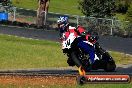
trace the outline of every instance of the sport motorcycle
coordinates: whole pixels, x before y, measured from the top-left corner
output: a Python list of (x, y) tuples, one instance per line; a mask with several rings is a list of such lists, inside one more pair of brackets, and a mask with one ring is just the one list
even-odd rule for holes
[[(101, 69), (105, 69), (103, 70), (107, 72), (111, 72), (115, 71), (116, 67), (115, 61), (114, 60), (108, 52), (101, 47), (98, 41), (99, 37), (97, 36), (92, 37), (94, 36), (92, 36), (90, 37), (93, 42), (94, 40), (94, 44), (93, 44), (87, 40), (83, 39), (81, 36), (77, 36), (76, 33), (77, 32), (72, 32), (76, 29), (73, 29), (73, 30), (66, 32), (63, 33), (61, 41), (63, 53), (67, 55), (68, 59), (67, 60), (67, 64), (68, 62), (69, 66), (75, 66), (79, 67), (81, 66), (83, 67), (85, 71), (96, 70)], [(82, 41), (93, 47), (94, 47), (95, 55), (95, 57), (98, 57), (98, 59), (95, 59), (94, 63), (91, 66), (91, 60), (90, 62), (89, 54), (86, 54), (84, 50), (79, 47), (78, 48), (78, 43), (79, 43), (78, 39), (82, 39)]]

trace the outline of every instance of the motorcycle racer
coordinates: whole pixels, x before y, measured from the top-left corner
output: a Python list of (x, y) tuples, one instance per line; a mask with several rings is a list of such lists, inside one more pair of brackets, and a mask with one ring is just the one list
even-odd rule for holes
[[(96, 56), (94, 48), (93, 44), (94, 44), (96, 40), (95, 41), (89, 33), (86, 33), (85, 29), (81, 26), (76, 27), (78, 28), (72, 27), (69, 25), (68, 17), (66, 16), (60, 16), (57, 21), (58, 26), (60, 33), (60, 40), (63, 40), (65, 37), (67, 39), (69, 37), (70, 33), (71, 33), (75, 34), (73, 35), (77, 37), (78, 44), (77, 44), (79, 48), (80, 48), (87, 54), (89, 54), (90, 61), (90, 65), (92, 65), (94, 63), (95, 59), (98, 59), (97, 54)], [(63, 33), (65, 33), (65, 36), (63, 36)]]

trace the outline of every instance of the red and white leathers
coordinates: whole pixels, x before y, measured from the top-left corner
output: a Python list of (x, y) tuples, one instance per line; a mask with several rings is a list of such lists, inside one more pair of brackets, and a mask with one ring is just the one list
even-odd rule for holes
[[(84, 27), (80, 26), (77, 27), (77, 30), (75, 27), (69, 26), (69, 28), (67, 30), (64, 34), (65, 34), (65, 38), (67, 39), (69, 37), (70, 33), (73, 33), (75, 37), (82, 36), (82, 34), (86, 32)], [(90, 41), (92, 40), (90, 40), (91, 36), (91, 35), (87, 33), (86, 35), (85, 33), (85, 39), (91, 43), (93, 44), (97, 41), (95, 40)], [(61, 40), (63, 40), (62, 38)], [(64, 36), (63, 37), (64, 39)]]
[(75, 39), (76, 37), (78, 40), (78, 45), (77, 43), (78, 47), (79, 47), (83, 49), (87, 54), (89, 54), (91, 61), (91, 63), (94, 63), (94, 60), (97, 59), (98, 59), (97, 56), (94, 51), (94, 47), (93, 46), (96, 41), (92, 39), (91, 35), (86, 33), (85, 29), (81, 26), (78, 26), (77, 30), (75, 27), (68, 26), (68, 27), (64, 33), (63, 33), (62, 37), (61, 41), (62, 39), (62, 49), (69, 48), (67, 49), (71, 48), (71, 44)]
[(65, 37), (68, 38), (71, 32), (72, 33), (73, 33), (76, 38), (78, 35), (76, 31), (74, 30), (77, 28), (69, 26), (68, 30), (65, 32)]
[(85, 39), (89, 42), (93, 44), (97, 41), (95, 40), (90, 39), (92, 38), (90, 34), (88, 33), (86, 33), (86, 32), (84, 28), (85, 27), (79, 26), (78, 26), (77, 30), (79, 34), (80, 35), (85, 34), (82, 36), (85, 36)]
[(62, 49), (69, 48), (67, 49), (71, 48), (71, 44), (74, 40), (75, 39), (79, 36), (78, 35), (76, 31), (74, 30), (77, 28), (69, 26), (68, 27), (65, 32), (64, 31), (61, 38), (62, 44)]

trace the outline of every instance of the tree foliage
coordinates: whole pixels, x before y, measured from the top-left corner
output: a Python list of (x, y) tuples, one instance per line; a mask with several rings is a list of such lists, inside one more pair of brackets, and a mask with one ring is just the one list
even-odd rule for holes
[(117, 8), (116, 12), (120, 13), (124, 13), (125, 14), (130, 6), (130, 5), (132, 1), (130, 0), (116, 0), (116, 10)]
[(127, 14), (126, 12), (127, 16), (126, 19), (131, 22), (132, 22), (132, 4), (128, 9)]
[(79, 2), (80, 7), (79, 5), (79, 7), (84, 15), (88, 16), (101, 17), (108, 17), (113, 16), (113, 12), (115, 11), (115, 5), (116, 7), (115, 2), (114, 0), (82, 0), (80, 1)]
[(12, 4), (11, 0), (0, 0), (0, 4), (1, 2), (3, 6), (11, 6)]

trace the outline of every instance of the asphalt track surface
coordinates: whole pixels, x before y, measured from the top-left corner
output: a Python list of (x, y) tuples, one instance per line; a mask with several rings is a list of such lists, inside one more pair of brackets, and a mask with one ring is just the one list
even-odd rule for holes
[[(39, 76), (43, 76), (50, 75), (48, 76), (60, 75), (75, 76), (79, 75), (78, 70), (75, 68), (46, 68), (44, 69), (35, 69), (21, 70), (2, 70), (0, 71), (0, 75), (13, 75), (28, 76), (36, 76), (34, 75)], [(115, 71), (116, 72), (106, 72), (102, 69), (98, 70), (90, 70), (92, 71), (85, 73), (88, 75), (92, 74), (93, 75), (97, 75), (95, 74), (101, 75), (105, 74), (110, 75), (114, 74), (114, 75), (118, 74), (119, 75), (128, 75), (132, 76), (132, 66), (130, 65), (127, 65), (123, 66), (118, 66)]]
[[(32, 29), (22, 28), (14, 27), (0, 26), (0, 34), (5, 34), (18, 36), (23, 37), (36, 39), (45, 40), (49, 40), (59, 42), (59, 35), (58, 31), (50, 30), (44, 30)], [(101, 36), (99, 40), (99, 42), (104, 49), (117, 51), (129, 54), (132, 54), (132, 38), (126, 38), (114, 37), (110, 36), (104, 37)], [(0, 74), (1, 75), (78, 75), (78, 71), (75, 69), (67, 69), (69, 68), (64, 69), (60, 69), (54, 68), (56, 69), (52, 68), (54, 69), (41, 69), (25, 70), (10, 70), (2, 71), (1, 69)], [(102, 70), (92, 71), (86, 74), (125, 74), (132, 75), (132, 65), (124, 65), (126, 66), (122, 66), (120, 67), (118, 66), (115, 72), (105, 72)]]
[[(41, 30), (35, 29), (22, 28), (14, 27), (0, 26), (0, 34), (3, 34), (14, 35), (23, 37), (36, 39), (47, 40), (55, 41), (59, 42), (59, 32), (54, 30), (45, 30), (39, 29)], [(132, 38), (123, 38), (119, 37), (107, 36), (100, 36), (99, 41), (100, 44), (104, 49), (109, 50), (117, 51), (128, 54), (132, 54)]]

